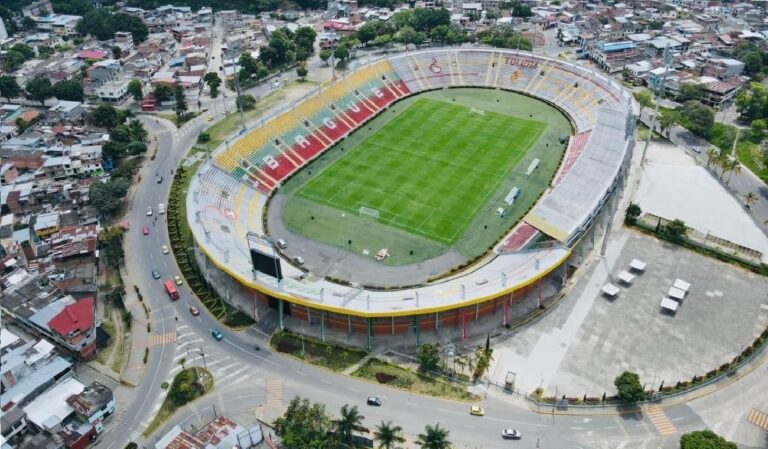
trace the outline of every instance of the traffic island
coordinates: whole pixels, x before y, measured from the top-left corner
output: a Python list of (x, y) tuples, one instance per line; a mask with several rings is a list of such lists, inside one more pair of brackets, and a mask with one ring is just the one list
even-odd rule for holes
[(418, 394), (467, 401), (479, 401), (480, 397), (467, 391), (466, 386), (453, 384), (384, 361), (376, 358), (372, 358), (351, 375), (384, 385)]
[(208, 393), (214, 386), (213, 376), (209, 371), (203, 368), (194, 367), (184, 369), (176, 375), (160, 408), (157, 414), (153, 420), (148, 426), (142, 435), (147, 438), (164, 423), (179, 409)]

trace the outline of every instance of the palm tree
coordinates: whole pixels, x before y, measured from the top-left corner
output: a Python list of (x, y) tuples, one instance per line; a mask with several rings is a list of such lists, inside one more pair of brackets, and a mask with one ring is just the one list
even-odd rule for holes
[(756, 194), (753, 192), (749, 192), (744, 195), (744, 200), (747, 207), (747, 208), (751, 208), (752, 205), (757, 202), (758, 198)]
[(349, 407), (348, 404), (344, 404), (340, 410), (340, 418), (336, 421), (337, 431), (342, 443), (349, 445), (351, 445), (352, 435), (353, 430), (357, 427), (360, 427), (364, 418), (358, 411), (358, 407), (356, 406)]
[(186, 357), (182, 357), (178, 362), (179, 365), (182, 366), (182, 369), (185, 369)]
[(423, 449), (450, 449), (452, 443), (447, 439), (448, 437), (449, 431), (440, 427), (438, 422), (434, 427), (429, 425), (425, 425), (425, 432), (422, 434), (418, 434), (416, 444), (420, 446)]
[(718, 166), (720, 162), (721, 156), (720, 152), (714, 148), (711, 148), (707, 150), (707, 168), (709, 168), (711, 164), (713, 164), (717, 167)]
[(728, 164), (727, 168), (729, 173), (728, 179), (726, 180), (726, 184), (728, 185), (730, 181), (731, 177), (734, 172), (738, 174), (742, 173), (741, 172), (741, 165), (738, 160), (739, 159), (733, 158), (729, 160), (727, 164)]
[(380, 425), (378, 425), (374, 433), (374, 439), (379, 442), (378, 449), (392, 449), (396, 447), (395, 445), (405, 442), (405, 439), (402, 435), (402, 426), (392, 425), (391, 421), (386, 422), (382, 421)]

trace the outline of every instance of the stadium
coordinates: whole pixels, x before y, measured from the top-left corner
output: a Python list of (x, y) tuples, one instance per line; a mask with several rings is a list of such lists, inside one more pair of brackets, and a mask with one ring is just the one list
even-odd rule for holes
[(228, 140), (199, 168), (190, 185), (186, 200), (187, 219), (193, 234), (198, 262), (225, 300), (239, 294), (252, 299), (255, 306), (274, 308), (280, 329), (285, 315), (318, 325), (321, 338), (327, 328), (367, 334), (369, 348), (375, 336), (455, 326), (469, 336), (472, 322), (493, 314), (504, 325), (510, 305), (545, 283), (560, 285), (584, 259), (584, 250), (595, 245), (595, 232), (613, 213), (633, 149), (634, 118), (632, 97), (615, 82), (578, 65), (525, 52), (497, 49), (459, 48), (426, 50), (388, 56), (356, 67)]

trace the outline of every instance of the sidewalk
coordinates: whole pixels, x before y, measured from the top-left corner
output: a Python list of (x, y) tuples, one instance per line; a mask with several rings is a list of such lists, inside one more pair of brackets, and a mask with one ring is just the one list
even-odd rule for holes
[(126, 333), (126, 345), (130, 346), (128, 353), (127, 362), (120, 377), (121, 383), (135, 387), (139, 385), (142, 381), (147, 365), (144, 360), (145, 350), (149, 348), (150, 336), (150, 332), (147, 332), (147, 323), (149, 320), (149, 308), (142, 303), (139, 299), (134, 288), (135, 283), (133, 282), (130, 274), (123, 268), (121, 268), (121, 275), (124, 281), (126, 293), (123, 298), (126, 310), (130, 312), (133, 316), (130, 333)]

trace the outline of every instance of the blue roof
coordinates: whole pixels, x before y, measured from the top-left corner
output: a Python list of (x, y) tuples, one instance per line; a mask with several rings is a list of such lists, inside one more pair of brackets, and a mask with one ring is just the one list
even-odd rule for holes
[(182, 55), (182, 57), (177, 57), (170, 60), (169, 65), (171, 67), (184, 65), (185, 59)]
[(635, 48), (635, 43), (628, 41), (623, 41), (621, 42), (602, 42), (598, 44), (598, 46), (602, 52), (612, 52)]

